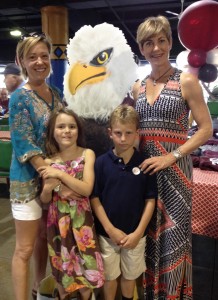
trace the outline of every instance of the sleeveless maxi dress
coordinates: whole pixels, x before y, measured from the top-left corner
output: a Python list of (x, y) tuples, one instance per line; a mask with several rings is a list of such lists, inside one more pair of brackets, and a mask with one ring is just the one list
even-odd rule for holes
[[(58, 193), (54, 192), (53, 198), (49, 205), (47, 227), (47, 233), (49, 256), (51, 265), (52, 273), (56, 280), (58, 282), (64, 287), (66, 291), (70, 293), (84, 287), (92, 289), (101, 287), (104, 282), (104, 276), (103, 263), (98, 243), (94, 225), (94, 221), (88, 196), (80, 199), (81, 200), (71, 199), (65, 199), (60, 197)], [(84, 157), (83, 155), (75, 160), (61, 163), (51, 163), (52, 167), (57, 168), (81, 180), (83, 179)]]
[[(146, 259), (147, 269), (145, 273), (145, 294), (147, 300), (183, 299), (188, 300), (192, 299), (192, 255), (191, 230), (192, 163), (189, 155), (184, 157), (170, 167), (160, 171), (157, 174), (158, 190), (158, 197), (157, 206), (151, 221), (147, 238)], [(146, 99), (146, 81), (147, 77), (142, 81), (139, 96), (135, 105), (140, 117), (140, 150), (146, 153), (149, 157), (164, 155), (174, 150), (187, 141), (189, 109), (187, 104), (182, 97), (181, 91), (180, 80), (181, 71), (175, 69), (175, 72), (168, 79), (163, 89), (153, 105), (149, 104)]]

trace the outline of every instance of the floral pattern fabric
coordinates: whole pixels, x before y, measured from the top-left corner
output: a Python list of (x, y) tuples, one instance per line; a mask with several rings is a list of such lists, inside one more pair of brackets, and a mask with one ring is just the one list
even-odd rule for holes
[[(104, 277), (103, 264), (99, 248), (95, 231), (93, 218), (90, 205), (89, 199), (85, 197), (79, 200), (62, 198), (55, 192), (49, 207), (47, 229), (49, 255), (53, 274), (56, 280), (64, 287), (66, 291), (70, 293), (80, 288), (87, 287), (92, 289), (101, 287), (104, 282)], [(73, 161), (68, 161), (64, 163), (53, 163), (52, 166), (66, 172), (72, 176), (81, 180), (82, 180), (84, 164), (84, 158), (83, 156)]]

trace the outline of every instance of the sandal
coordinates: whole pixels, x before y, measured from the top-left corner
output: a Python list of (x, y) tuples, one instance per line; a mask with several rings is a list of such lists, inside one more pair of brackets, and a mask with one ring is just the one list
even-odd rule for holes
[[(61, 300), (62, 299), (59, 292), (58, 288), (55, 288), (53, 292), (53, 293), (52, 297), (56, 300)], [(65, 296), (63, 300), (71, 300), (72, 299), (71, 294), (69, 294)], [(80, 299), (79, 297), (78, 299)]]
[(53, 292), (53, 298), (56, 300), (61, 300), (60, 295), (58, 289), (59, 288), (55, 288)]

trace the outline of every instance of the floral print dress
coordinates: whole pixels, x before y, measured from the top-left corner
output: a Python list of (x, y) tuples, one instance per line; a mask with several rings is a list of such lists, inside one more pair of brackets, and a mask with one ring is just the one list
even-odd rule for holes
[[(50, 260), (53, 275), (59, 284), (60, 283), (66, 291), (70, 293), (80, 288), (87, 287), (92, 289), (101, 287), (104, 282), (103, 264), (98, 244), (94, 226), (93, 218), (90, 205), (89, 198), (85, 197), (80, 200), (72, 199), (65, 199), (60, 197), (58, 193), (54, 192), (53, 198), (50, 204), (48, 212), (47, 235)], [(60, 169), (81, 180), (83, 176), (84, 160), (84, 155), (75, 160), (62, 163), (53, 163), (52, 167)]]

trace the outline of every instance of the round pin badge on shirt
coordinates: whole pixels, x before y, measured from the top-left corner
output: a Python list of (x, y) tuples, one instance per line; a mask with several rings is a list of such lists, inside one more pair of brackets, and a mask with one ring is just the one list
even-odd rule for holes
[(78, 166), (78, 162), (76, 161), (72, 161), (71, 164), (71, 168), (76, 168)]
[(135, 167), (132, 169), (132, 173), (135, 175), (139, 175), (141, 171), (140, 172), (140, 168), (136, 167)]

